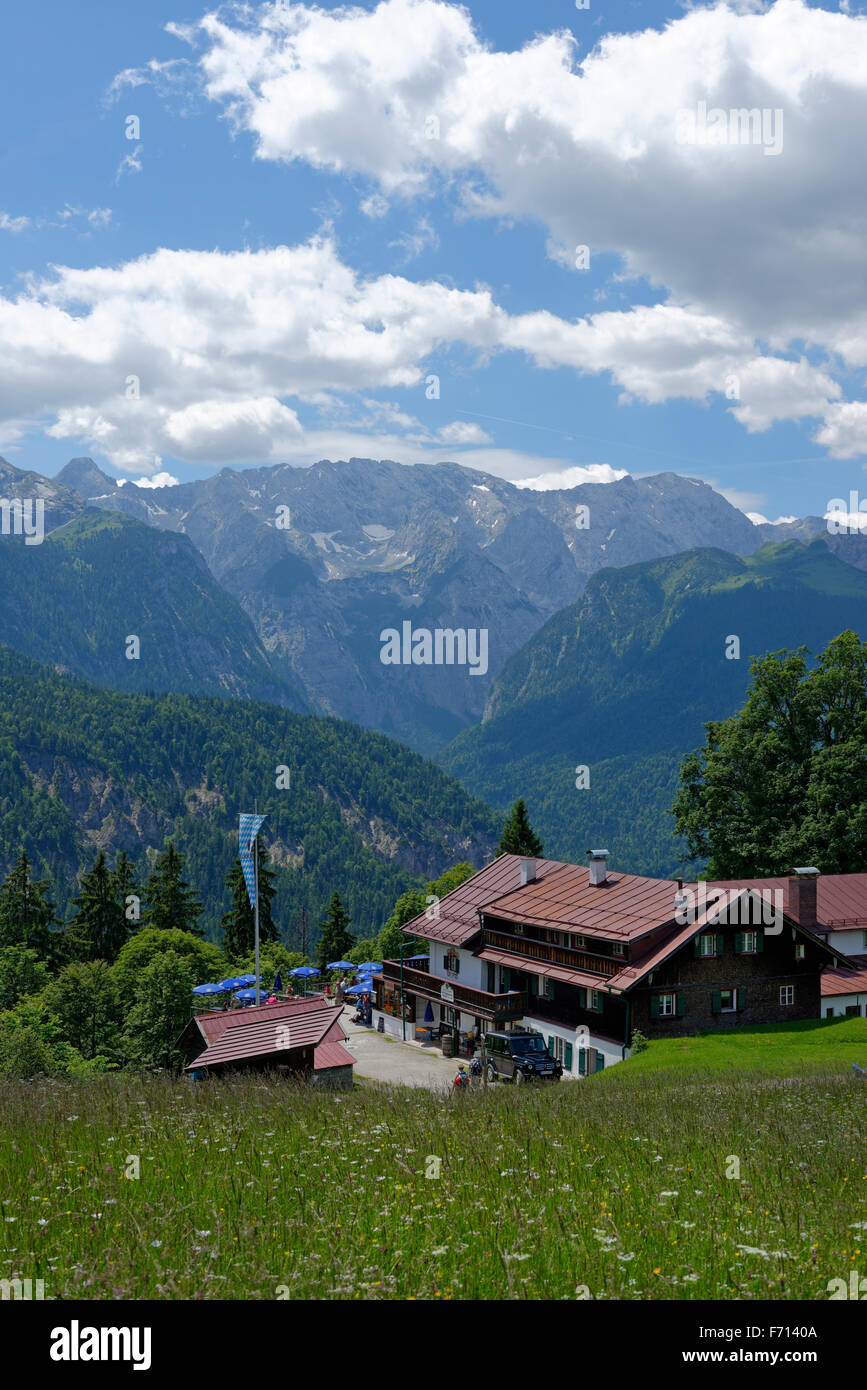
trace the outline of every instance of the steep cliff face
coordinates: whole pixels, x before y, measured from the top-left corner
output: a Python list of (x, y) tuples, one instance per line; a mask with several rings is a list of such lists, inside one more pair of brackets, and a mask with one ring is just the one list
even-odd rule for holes
[(0, 645), (0, 875), (8, 869), (23, 844), (39, 869), (55, 879), (61, 909), (67, 905), (78, 873), (104, 847), (111, 859), (123, 848), (142, 873), (170, 837), (188, 857), (189, 879), (204, 900), (206, 928), (214, 937), (227, 906), (223, 881), (237, 851), (237, 814), (256, 802), (266, 814), (265, 842), (273, 846), (279, 920), (287, 930), (294, 912), (303, 905), (315, 923), (335, 888), (339, 889), (361, 934), (378, 931), (401, 893), (421, 880), (433, 879), (460, 859), (481, 865), (493, 854), (498, 825), (491, 812), (434, 765), (387, 738), (343, 722), (302, 715), (262, 703), (115, 693), (60, 675)]

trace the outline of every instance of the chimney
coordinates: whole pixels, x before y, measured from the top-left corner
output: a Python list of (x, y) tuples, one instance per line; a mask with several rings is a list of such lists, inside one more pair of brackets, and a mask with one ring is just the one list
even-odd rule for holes
[(814, 867), (795, 867), (787, 880), (786, 891), (786, 912), (802, 926), (808, 928), (814, 928), (817, 923), (817, 882), (820, 871)]
[(599, 885), (605, 883), (607, 876), (607, 862), (610, 852), (606, 849), (598, 849), (594, 850), (587, 850), (586, 853), (589, 857), (589, 881), (591, 885)]
[(537, 862), (535, 858), (522, 858), (520, 872), (520, 885), (524, 886), (536, 880), (536, 872)]

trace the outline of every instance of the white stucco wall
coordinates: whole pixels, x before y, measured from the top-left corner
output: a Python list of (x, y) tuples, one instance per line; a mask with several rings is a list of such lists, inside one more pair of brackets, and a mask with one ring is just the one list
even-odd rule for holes
[(830, 933), (828, 938), (829, 944), (846, 955), (852, 955), (867, 954), (867, 932), (862, 928), (837, 930)]
[(821, 1018), (845, 1016), (846, 1008), (855, 1005), (859, 1006), (859, 1016), (863, 1017), (867, 1016), (867, 993), (861, 992), (860, 994), (824, 996), (821, 1003)]
[[(572, 1069), (568, 1074), (579, 1077), (578, 1037), (576, 1028), (561, 1024), (539, 1017), (535, 1017), (528, 1012), (519, 1026), (536, 1029), (546, 1040), (550, 1037), (558, 1037), (573, 1045)], [(582, 1039), (586, 1046), (595, 1048), (604, 1055), (606, 1068), (622, 1060), (622, 1051), (620, 1045), (614, 1043), (609, 1039), (603, 1039), (591, 1033), (589, 1037), (585, 1034)]]

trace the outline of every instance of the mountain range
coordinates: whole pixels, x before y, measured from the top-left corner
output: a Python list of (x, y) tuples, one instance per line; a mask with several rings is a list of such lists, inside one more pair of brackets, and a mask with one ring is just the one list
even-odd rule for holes
[(507, 806), (520, 787), (548, 856), (581, 861), (588, 846), (606, 845), (618, 867), (662, 877), (699, 868), (685, 862), (668, 809), (673, 802), (681, 758), (704, 741), (704, 722), (731, 716), (743, 703), (750, 680), (750, 658), (766, 652), (805, 645), (815, 654), (846, 627), (859, 631), (867, 618), (867, 573), (839, 559), (823, 537), (806, 546), (797, 541), (765, 546), (744, 559), (711, 547), (595, 574), (578, 602), (561, 610), (508, 662), (495, 683), (483, 722), (459, 735), (438, 760), (470, 790), (494, 806)]
[[(227, 633), (236, 646), (225, 650), (208, 683), (197, 688), (259, 694), (299, 709), (334, 715), (392, 735), (430, 757), (483, 716), (499, 672), (553, 614), (579, 599), (590, 577), (598, 570), (712, 545), (738, 556), (750, 555), (769, 539), (810, 538), (825, 529), (819, 517), (774, 527), (757, 526), (706, 483), (671, 473), (542, 492), (452, 463), (408, 466), (385, 460), (323, 461), (305, 470), (288, 465), (222, 471), (206, 479), (170, 487), (121, 486), (88, 458), (71, 460), (53, 480), (22, 472), (0, 460), (0, 484), (8, 495), (43, 495), (48, 529), (79, 519), (88, 508), (122, 514), (154, 531), (185, 536), (202, 557), (214, 581), (234, 605)], [(414, 629), (485, 629), (488, 634), (488, 670), (482, 676), (461, 665), (383, 665), (380, 634), (409, 620)], [(79, 675), (125, 688), (140, 688), (146, 673), (110, 680), (97, 660), (68, 663)], [(864, 537), (834, 538), (846, 558), (867, 566)], [(194, 683), (206, 649), (180, 663), (179, 674)], [(150, 688), (166, 688), (156, 662)], [(134, 633), (133, 619), (118, 613), (119, 625)], [(154, 547), (153, 568), (158, 572), (165, 558)]]

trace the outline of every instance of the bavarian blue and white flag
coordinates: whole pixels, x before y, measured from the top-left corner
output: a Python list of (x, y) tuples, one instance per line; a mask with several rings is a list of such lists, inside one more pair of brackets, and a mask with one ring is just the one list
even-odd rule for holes
[(239, 823), (239, 856), (251, 906), (255, 909), (256, 903), (256, 885), (254, 868), (253, 847), (261, 826), (265, 819), (265, 815), (241, 813)]

